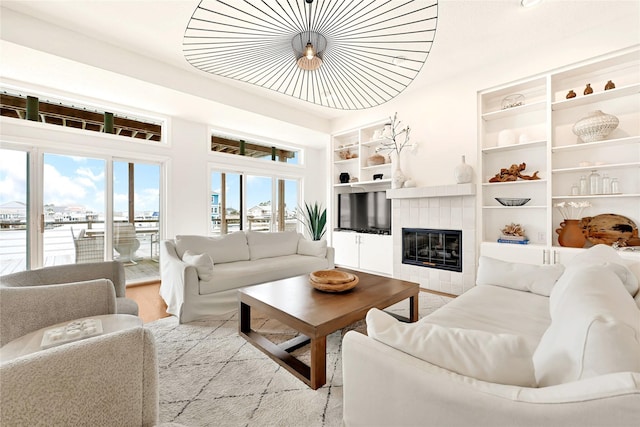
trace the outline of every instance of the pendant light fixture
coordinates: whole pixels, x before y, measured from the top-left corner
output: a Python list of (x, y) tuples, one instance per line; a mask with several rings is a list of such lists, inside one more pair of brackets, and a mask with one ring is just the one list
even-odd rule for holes
[[(312, 30), (311, 25), (312, 21), (311, 17), (313, 0), (304, 0), (308, 7), (308, 21), (307, 30), (296, 35), (292, 40), (292, 46), (297, 59), (296, 60), (297, 65), (300, 69), (308, 71), (314, 71), (319, 69), (322, 64), (322, 54), (326, 47), (326, 38), (321, 34)], [(306, 44), (302, 44), (306, 37)]]
[(271, 0), (258, 2), (254, 0), (201, 0), (186, 28), (183, 41), (184, 57), (191, 65), (207, 73), (256, 85), (302, 100), (330, 108), (349, 110), (367, 109), (389, 101), (403, 91), (415, 78), (425, 63), (434, 41), (437, 21), (438, 0), (409, 1), (405, 0), (368, 0), (364, 2), (325, 0)]

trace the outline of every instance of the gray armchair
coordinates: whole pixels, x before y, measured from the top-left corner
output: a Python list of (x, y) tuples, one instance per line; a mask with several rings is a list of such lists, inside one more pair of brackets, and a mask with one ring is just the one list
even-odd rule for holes
[[(110, 426), (114, 425), (141, 426), (154, 426), (158, 419), (158, 373), (155, 341), (151, 332), (143, 327), (140, 319), (134, 316), (112, 314), (116, 311), (115, 289), (107, 278), (78, 283), (24, 287), (0, 287), (0, 417), (3, 426), (46, 426), (57, 425)], [(106, 327), (101, 335), (42, 350), (40, 344), (45, 329), (83, 317), (99, 318)]]
[(26, 287), (59, 284), (84, 281), (96, 279), (109, 279), (113, 284), (116, 297), (116, 313), (138, 315), (138, 304), (125, 296), (125, 275), (123, 263), (116, 261), (101, 262), (55, 266), (14, 273), (0, 277), (0, 287)]

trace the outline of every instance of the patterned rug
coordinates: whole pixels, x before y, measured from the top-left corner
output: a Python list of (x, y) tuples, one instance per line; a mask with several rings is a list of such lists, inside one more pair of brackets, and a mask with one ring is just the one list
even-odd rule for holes
[[(238, 335), (237, 314), (233, 312), (180, 325), (174, 316), (145, 324), (156, 336), (159, 365), (160, 423), (177, 423), (187, 426), (294, 426), (299, 427), (340, 426), (342, 417), (342, 387), (341, 346), (343, 334), (350, 328), (365, 332), (366, 327), (363, 321), (327, 336), (327, 384), (315, 391), (311, 389)], [(279, 322), (266, 318), (252, 309), (252, 327), (269, 337), (272, 342), (280, 343), (294, 337), (296, 333)], [(419, 302), (421, 318), (449, 301), (449, 298), (421, 292)], [(404, 315), (408, 315), (408, 302), (401, 302), (387, 310)], [(308, 345), (292, 353), (308, 364)]]

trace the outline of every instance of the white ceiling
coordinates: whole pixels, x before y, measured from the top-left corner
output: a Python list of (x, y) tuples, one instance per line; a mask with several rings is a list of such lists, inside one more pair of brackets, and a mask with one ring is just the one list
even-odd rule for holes
[[(33, 49), (48, 51), (71, 60), (159, 84), (209, 100), (260, 113), (255, 97), (264, 101), (266, 115), (277, 106), (288, 112), (294, 122), (299, 122), (309, 113), (325, 120), (325, 125), (333, 119), (354, 113), (321, 107), (266, 89), (205, 73), (189, 65), (183, 55), (182, 46), (184, 30), (199, 0), (148, 0), (20, 1), (0, 0), (1, 5), (12, 21), (25, 15), (102, 42), (100, 46), (110, 46), (109, 57), (100, 59), (83, 37), (76, 43), (56, 43), (47, 33), (31, 34), (18, 28), (2, 30), (2, 38), (18, 45), (22, 44)], [(550, 45), (554, 41), (581, 34), (616, 21), (640, 16), (640, 0), (603, 0), (593, 1), (571, 0), (543, 0), (541, 4), (529, 9), (522, 8), (517, 0), (440, 0), (436, 35), (432, 50), (423, 68), (407, 91), (412, 91), (441, 80), (459, 75), (538, 46)], [(21, 60), (12, 57), (14, 63), (7, 73), (16, 75)], [(122, 53), (122, 61), (115, 57), (114, 46)], [(170, 73), (175, 85), (164, 84)], [(240, 102), (243, 97), (247, 97), (247, 105)], [(3, 20), (3, 28), (12, 22)], [(189, 81), (195, 82), (193, 89), (188, 85)], [(43, 25), (49, 31), (54, 27)]]

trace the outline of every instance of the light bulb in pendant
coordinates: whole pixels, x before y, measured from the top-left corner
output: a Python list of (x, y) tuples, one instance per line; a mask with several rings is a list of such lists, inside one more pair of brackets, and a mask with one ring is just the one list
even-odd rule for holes
[(315, 56), (315, 51), (313, 46), (310, 41), (306, 44), (305, 53), (306, 57), (308, 60), (312, 60)]

